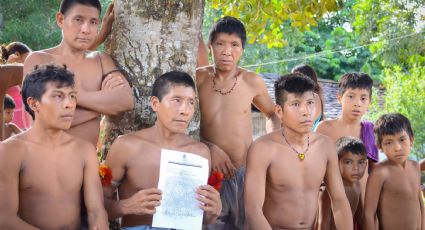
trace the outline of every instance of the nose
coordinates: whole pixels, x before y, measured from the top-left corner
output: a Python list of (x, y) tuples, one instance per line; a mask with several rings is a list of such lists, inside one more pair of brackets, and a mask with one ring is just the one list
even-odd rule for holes
[(193, 106), (189, 103), (191, 102), (183, 102), (179, 108), (179, 112), (180, 114), (185, 116), (189, 115), (191, 110)]
[(81, 27), (81, 32), (84, 34), (89, 34), (90, 32), (90, 27), (89, 22), (86, 22), (82, 24)]
[(309, 105), (306, 103), (304, 103), (301, 107), (301, 109), (303, 116), (309, 116), (311, 115), (311, 111), (309, 110), (311, 110), (310, 105)]
[(224, 49), (224, 54), (227, 55), (231, 55), (232, 51), (231, 49), (231, 45), (226, 45)]
[(397, 152), (401, 150), (401, 145), (397, 140), (394, 144), (394, 148), (396, 152), (397, 150)]
[(76, 104), (76, 103), (75, 99), (69, 96), (65, 98), (64, 103), (64, 107), (67, 109), (71, 109), (75, 108)]

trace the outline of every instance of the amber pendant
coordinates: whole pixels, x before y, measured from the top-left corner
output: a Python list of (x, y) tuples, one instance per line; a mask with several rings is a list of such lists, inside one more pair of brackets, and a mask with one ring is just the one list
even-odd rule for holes
[(305, 154), (304, 153), (300, 153), (299, 152), (298, 157), (300, 160), (301, 161), (303, 161), (305, 157)]

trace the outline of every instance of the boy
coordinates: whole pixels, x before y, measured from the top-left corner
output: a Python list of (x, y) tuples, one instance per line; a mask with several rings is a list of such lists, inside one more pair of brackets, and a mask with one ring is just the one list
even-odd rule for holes
[(317, 210), (318, 193), (322, 180), (326, 182), (331, 199), (337, 229), (353, 229), (353, 223), (350, 207), (344, 192), (343, 185), (339, 172), (337, 158), (333, 143), (327, 136), (310, 132), (313, 124), (313, 115), (315, 111), (314, 96), (315, 83), (307, 77), (299, 73), (293, 73), (280, 77), (275, 84), (276, 105), (275, 110), (281, 120), (283, 128), (277, 131), (257, 139), (251, 146), (248, 153), (245, 189), (245, 212), (249, 229), (312, 229), (314, 224)]
[(387, 159), (376, 165), (368, 180), (367, 185), (364, 214), (364, 229), (369, 230), (375, 229), (375, 216), (377, 217), (379, 225), (379, 229), (391, 230), (406, 229), (425, 229), (424, 222), (425, 217), (424, 213), (422, 196), (420, 186), (420, 169), (418, 163), (407, 158), (413, 145), (414, 135), (409, 121), (405, 116), (396, 113), (382, 115), (375, 124), (375, 134), (379, 148), (385, 153)]
[(12, 123), (14, 111), (16, 107), (15, 103), (13, 99), (13, 98), (8, 95), (6, 95), (4, 101), (4, 126), (5, 140), (13, 135), (19, 134), (23, 131), (19, 129), (19, 127), (13, 123)]
[(64, 68), (50, 65), (36, 69), (27, 76), (23, 83), (22, 94), (25, 107), (34, 120), (33, 126), (25, 132), (10, 138), (3, 143), (3, 150), (0, 154), (0, 192), (3, 196), (0, 200), (0, 229), (80, 229), (80, 207), (83, 200), (88, 211), (90, 229), (108, 229), (107, 216), (103, 204), (102, 190), (98, 170), (97, 156), (95, 149), (90, 143), (70, 135), (65, 132), (71, 125), (76, 104), (76, 95), (73, 74)]
[[(367, 156), (365, 146), (359, 139), (352, 137), (342, 137), (337, 141), (336, 145), (339, 162), (339, 167), (344, 186), (345, 192), (351, 207), (355, 229), (361, 222), (362, 215), (361, 194), (361, 185), (359, 181), (363, 177), (367, 164)], [(330, 207), (326, 210), (320, 209), (322, 207), (319, 203), (319, 212), (322, 216), (325, 211), (326, 212), (325, 216), (329, 218), (319, 220), (319, 229), (336, 229), (334, 221), (331, 215), (331, 213), (329, 196), (322, 196), (321, 203), (325, 202), (329, 203), (323, 207)]]
[(243, 53), (246, 40), (246, 33), (244, 25), (234, 17), (223, 17), (214, 24), (209, 35), (208, 46), (213, 57), (214, 65), (201, 68), (197, 70), (196, 83), (199, 94), (201, 117), (201, 140), (211, 147), (212, 169), (223, 173), (226, 176), (220, 191), (223, 205), (223, 211), (217, 223), (210, 227), (214, 229), (242, 229), (244, 224), (243, 192), (244, 176), (246, 161), (246, 155), (249, 147), (253, 140), (252, 133), (251, 105), (253, 104), (267, 116), (269, 130), (273, 124), (274, 129), (280, 128), (280, 122), (273, 109), (274, 105), (268, 93), (264, 82), (261, 77), (253, 72), (238, 67), (238, 63)]
[[(194, 140), (184, 133), (193, 115), (195, 108), (195, 84), (190, 76), (183, 72), (173, 71), (164, 74), (156, 79), (152, 89), (151, 106), (156, 113), (157, 119), (153, 127), (118, 137), (114, 142), (106, 159), (106, 164), (112, 169), (113, 185), (104, 188), (104, 193), (106, 200), (106, 207), (111, 220), (122, 216), (122, 226), (126, 229), (151, 229), (152, 217), (161, 200), (161, 191), (157, 189), (159, 178), (161, 149), (163, 148), (197, 154), (209, 160), (210, 156), (209, 150), (206, 145)], [(204, 223), (211, 223), (215, 221), (221, 210), (220, 194), (212, 187), (208, 185), (202, 185), (196, 191), (199, 202), (206, 204), (199, 207), (204, 211)], [(117, 188), (119, 200), (112, 200), (113, 193)]]
[(62, 0), (60, 7), (60, 11), (56, 14), (56, 21), (62, 32), (62, 40), (58, 46), (44, 50), (34, 52), (29, 55), (24, 64), (24, 75), (31, 71), (35, 65), (50, 63), (61, 65), (65, 64), (75, 75), (75, 79), (76, 83), (75, 88), (79, 95), (74, 119), (71, 128), (66, 132), (90, 142), (95, 146), (99, 135), (99, 128), (100, 124), (99, 115), (115, 115), (133, 108), (134, 104), (132, 91), (126, 79), (117, 69), (111, 58), (106, 54), (99, 52), (92, 52), (88, 49), (96, 42), (101, 8), (99, 0)]

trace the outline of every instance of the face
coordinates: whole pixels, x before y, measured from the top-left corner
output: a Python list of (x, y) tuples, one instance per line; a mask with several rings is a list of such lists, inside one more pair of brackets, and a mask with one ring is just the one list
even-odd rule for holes
[(359, 154), (354, 154), (350, 152), (348, 152), (343, 155), (339, 160), (339, 166), (341, 174), (343, 180), (349, 182), (349, 183), (353, 183), (357, 182), (363, 177), (365, 170), (367, 166), (367, 157)]
[(45, 126), (49, 128), (56, 129), (65, 130), (70, 129), (73, 118), (76, 106), (77, 94), (75, 90), (71, 87), (59, 87), (54, 83), (49, 83), (45, 85), (46, 91), (42, 96), (40, 101), (33, 98), (27, 98), (28, 103), (31, 107), (35, 114), (35, 122), (41, 122)]
[(213, 58), (216, 68), (221, 71), (230, 71), (236, 68), (239, 61), (243, 53), (242, 41), (241, 38), (234, 33), (233, 34), (221, 33), (217, 33), (214, 41), (209, 45)]
[(182, 86), (171, 86), (169, 92), (163, 97), (161, 101), (156, 97), (151, 97), (151, 105), (153, 109), (157, 115), (157, 120), (170, 131), (174, 133), (184, 133), (188, 126), (191, 119), (192, 119), (195, 109), (195, 92), (192, 87)]
[(370, 104), (370, 95), (369, 90), (365, 89), (353, 89), (349, 88), (344, 92), (342, 96), (338, 95), (338, 100), (342, 107), (342, 111), (344, 115), (345, 116), (349, 118), (354, 120), (361, 119), (362, 116), (367, 112), (369, 104)]
[(295, 131), (301, 133), (309, 133), (313, 124), (313, 116), (315, 112), (315, 102), (314, 95), (312, 91), (308, 91), (301, 95), (297, 95), (292, 93), (287, 93), (287, 99), (284, 104), (283, 109), (280, 105), (276, 105), (275, 108), (276, 113), (279, 114), (282, 123), (286, 127), (290, 128)]
[(408, 134), (404, 129), (403, 131), (394, 135), (384, 135), (382, 138), (381, 146), (380, 146), (382, 151), (384, 152), (388, 159), (392, 161), (397, 163), (401, 163), (405, 162), (408, 158), (408, 156), (413, 145), (413, 138), (410, 138)]
[(89, 48), (94, 41), (96, 37), (100, 20), (99, 17), (99, 12), (96, 7), (87, 6), (80, 4), (75, 4), (64, 15), (59, 12), (56, 16), (57, 22), (59, 26), (62, 30), (62, 34), (64, 41), (72, 47), (79, 50), (85, 50)]
[(4, 109), (4, 123), (8, 123), (12, 122), (13, 117), (14, 109)]

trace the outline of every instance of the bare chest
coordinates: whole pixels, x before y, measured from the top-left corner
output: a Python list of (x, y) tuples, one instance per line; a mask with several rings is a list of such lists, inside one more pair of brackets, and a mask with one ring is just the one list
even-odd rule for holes
[(396, 200), (400, 200), (400, 199), (404, 200), (408, 199), (417, 200), (418, 198), (418, 193), (420, 184), (416, 177), (408, 176), (408, 173), (392, 173), (390, 179), (386, 180), (383, 186), (382, 191), (383, 197), (387, 199)]

